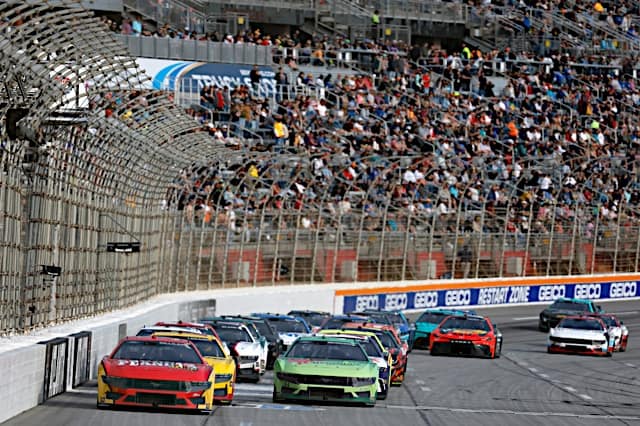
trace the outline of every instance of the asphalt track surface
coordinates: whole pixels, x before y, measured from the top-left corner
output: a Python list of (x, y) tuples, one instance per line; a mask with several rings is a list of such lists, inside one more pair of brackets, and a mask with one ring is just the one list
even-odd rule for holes
[(537, 316), (542, 307), (536, 306), (484, 309), (478, 311), (491, 317), (504, 333), (503, 357), (493, 360), (458, 357), (432, 357), (425, 351), (415, 350), (410, 354), (407, 381), (403, 386), (391, 388), (389, 397), (372, 408), (308, 404), (275, 404), (271, 403), (272, 373), (268, 371), (258, 384), (238, 384), (234, 406), (217, 408), (209, 415), (137, 410), (99, 410), (95, 408), (96, 388), (94, 383), (59, 396), (4, 423), (8, 426), (46, 425), (51, 426), (170, 426), (226, 426), (423, 425), (617, 425), (640, 425), (640, 301), (602, 303), (606, 311), (618, 314), (630, 330), (629, 349), (624, 353), (615, 353), (612, 358), (569, 355), (551, 355), (546, 353), (546, 334), (537, 331)]

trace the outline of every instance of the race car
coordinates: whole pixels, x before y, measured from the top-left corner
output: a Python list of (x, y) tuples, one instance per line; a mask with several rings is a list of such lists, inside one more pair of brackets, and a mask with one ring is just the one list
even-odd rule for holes
[(321, 324), (319, 329), (339, 329), (344, 323), (353, 322), (375, 322), (367, 317), (367, 316), (359, 314), (334, 314), (324, 320)]
[(210, 317), (200, 320), (215, 327), (215, 323), (219, 321), (243, 324), (253, 339), (253, 341), (258, 343), (261, 349), (259, 359), (260, 373), (261, 375), (265, 373), (268, 360), (269, 348), (269, 344), (265, 337), (261, 335), (255, 324), (250, 320), (241, 316), (227, 315), (226, 316)]
[(489, 318), (475, 315), (452, 315), (445, 318), (433, 331), (430, 336), (430, 345), (429, 347), (431, 355), (452, 354), (471, 355), (482, 356), (490, 358), (496, 358), (500, 356), (502, 348), (502, 334), (496, 326), (491, 322)]
[(399, 386), (403, 383), (406, 374), (408, 359), (406, 344), (398, 336), (394, 327), (390, 325), (370, 323), (345, 323), (340, 330), (345, 330), (366, 331), (374, 333), (391, 356), (391, 385)]
[(214, 396), (214, 400), (223, 404), (229, 404), (232, 402), (234, 393), (236, 368), (234, 360), (224, 349), (221, 343), (216, 336), (198, 334), (174, 332), (157, 332), (152, 336), (171, 338), (185, 339), (193, 343), (208, 364), (213, 368), (215, 373)]
[(298, 337), (307, 336), (311, 334), (311, 328), (304, 319), (286, 315), (263, 313), (254, 313), (253, 316), (269, 320), (270, 324), (275, 328), (279, 335), (279, 336), (283, 343), (283, 347), (285, 351)]
[(201, 330), (197, 328), (181, 326), (159, 325), (152, 325), (148, 326), (143, 326), (135, 335), (141, 337), (150, 336), (157, 332), (168, 332), (172, 331), (179, 332), (188, 332), (196, 334), (204, 334)]
[(361, 330), (321, 330), (317, 334), (330, 337), (341, 337), (355, 340), (361, 345), (370, 359), (377, 364), (379, 373), (378, 380), (379, 386), (377, 396), (378, 399), (386, 399), (391, 385), (391, 375), (392, 361), (391, 356), (374, 333)]
[(312, 332), (316, 332), (321, 326), (323, 321), (331, 316), (329, 312), (309, 310), (292, 310), (287, 313), (287, 315), (297, 317), (303, 318), (311, 328)]
[(174, 327), (183, 328), (196, 329), (200, 331), (201, 333), (218, 337), (216, 333), (214, 328), (210, 325), (201, 323), (193, 322), (188, 322), (180, 320), (179, 321), (167, 322), (165, 321), (156, 323), (155, 326), (159, 326)]
[(112, 406), (135, 406), (159, 408), (188, 409), (209, 411), (213, 408), (215, 379), (214, 369), (205, 361), (193, 343), (187, 340), (149, 336), (143, 337), (134, 336), (122, 339), (111, 354), (103, 358), (98, 367), (98, 384), (97, 405), (99, 409)]
[(613, 314), (594, 314), (594, 316), (601, 318), (608, 328), (610, 339), (610, 344), (614, 346), (614, 351), (625, 352), (628, 344), (629, 332), (628, 328)]
[[(228, 347), (236, 363), (236, 376), (237, 380), (245, 380), (255, 382), (259, 382), (261, 375), (261, 369), (263, 352), (263, 348), (260, 342), (255, 340), (246, 325), (239, 322), (229, 321), (212, 321), (211, 323), (221, 339)], [(266, 358), (264, 363), (266, 366)]]
[(354, 312), (353, 314), (363, 315), (367, 317), (372, 321), (377, 323), (386, 324), (394, 326), (402, 341), (406, 342), (409, 353), (413, 346), (415, 334), (415, 328), (401, 311), (390, 311), (368, 310), (359, 312)]
[(285, 354), (277, 360), (274, 369), (273, 401), (278, 402), (286, 400), (312, 400), (338, 402), (360, 403), (370, 406), (376, 405), (378, 381), (378, 366), (370, 360), (362, 346), (352, 339), (337, 338), (322, 336), (305, 336), (296, 340)]
[(602, 308), (594, 303), (592, 300), (573, 298), (563, 298), (558, 299), (540, 313), (539, 317), (538, 330), (547, 332), (551, 328), (555, 327), (560, 321), (562, 319), (569, 316), (589, 314), (592, 313), (603, 313)]
[(588, 315), (582, 315), (578, 316), (571, 316), (563, 318), (556, 327), (549, 330), (547, 345), (547, 353), (566, 353), (589, 354), (607, 356), (612, 356), (614, 349), (614, 345), (608, 328), (604, 321), (600, 318)]
[(275, 361), (284, 351), (284, 345), (282, 340), (276, 330), (267, 319), (250, 316), (241, 316), (240, 318), (244, 319), (250, 322), (266, 340), (268, 347), (268, 351), (266, 365), (266, 369), (269, 370), (273, 369)]
[(461, 315), (468, 314), (475, 315), (474, 311), (461, 310), (438, 308), (432, 308), (424, 311), (415, 321), (415, 333), (414, 348), (423, 349), (428, 349), (431, 332), (436, 328), (445, 317), (452, 315)]

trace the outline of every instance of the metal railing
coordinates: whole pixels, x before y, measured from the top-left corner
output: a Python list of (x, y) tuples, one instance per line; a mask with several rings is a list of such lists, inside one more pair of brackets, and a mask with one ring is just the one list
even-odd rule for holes
[(233, 64), (272, 65), (271, 47), (252, 44), (241, 44), (170, 38), (135, 36), (116, 34), (116, 38), (126, 45), (132, 56), (165, 59), (184, 60)]

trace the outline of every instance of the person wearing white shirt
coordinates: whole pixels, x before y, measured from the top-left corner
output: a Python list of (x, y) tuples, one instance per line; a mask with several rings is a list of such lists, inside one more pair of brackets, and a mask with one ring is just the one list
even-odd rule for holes
[(552, 181), (549, 175), (547, 174), (540, 179), (540, 189), (543, 191), (547, 191), (550, 189), (552, 182)]

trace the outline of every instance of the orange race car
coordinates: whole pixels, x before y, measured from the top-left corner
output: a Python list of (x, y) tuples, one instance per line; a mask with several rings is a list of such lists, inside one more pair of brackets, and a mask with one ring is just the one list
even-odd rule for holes
[(434, 329), (430, 336), (430, 345), (429, 347), (431, 355), (451, 354), (484, 356), (490, 358), (496, 358), (500, 356), (502, 345), (502, 334), (489, 318), (475, 315), (452, 315), (443, 319), (441, 323)]
[(342, 325), (341, 329), (346, 330), (350, 330), (367, 331), (375, 333), (387, 351), (391, 354), (392, 360), (391, 385), (401, 385), (404, 380), (406, 372), (408, 359), (407, 350), (407, 343), (402, 341), (398, 335), (395, 328), (391, 325), (366, 322), (364, 323), (355, 322), (353, 323), (346, 323)]

